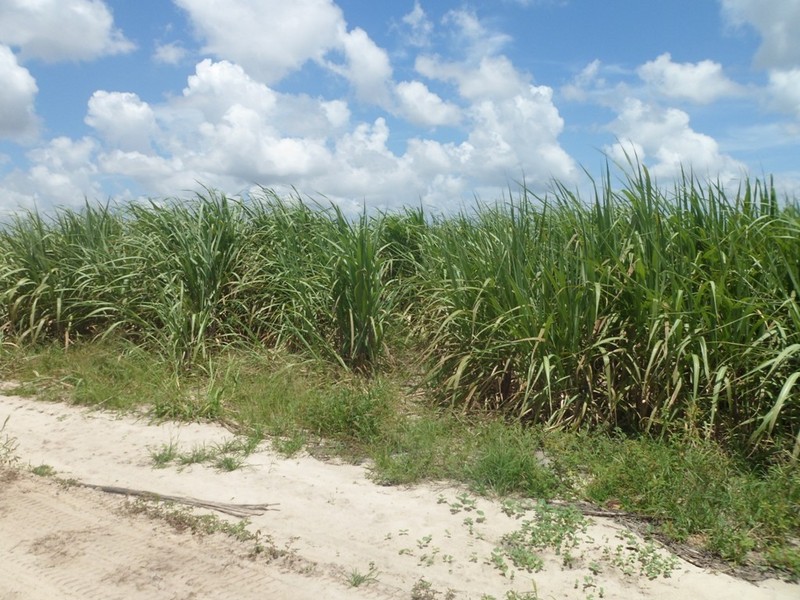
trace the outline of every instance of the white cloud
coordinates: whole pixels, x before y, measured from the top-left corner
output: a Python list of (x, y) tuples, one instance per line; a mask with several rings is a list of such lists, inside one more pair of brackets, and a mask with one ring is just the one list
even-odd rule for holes
[[(346, 102), (338, 100), (320, 102), (320, 106), (324, 114), (331, 126), (335, 129), (345, 126), (349, 122), (351, 114)], [(305, 112), (306, 116), (308, 116), (309, 112)]]
[(359, 98), (387, 108), (390, 103), (390, 93), (389, 86), (392, 75), (392, 68), (386, 51), (376, 45), (363, 29), (357, 28), (343, 35), (341, 41), (347, 64), (341, 66), (331, 62), (326, 63), (332, 70), (344, 76), (353, 86)]
[(418, 47), (424, 47), (430, 45), (430, 40), (433, 30), (433, 25), (422, 8), (418, 0), (416, 0), (412, 11), (403, 16), (402, 21), (407, 27), (407, 31), (405, 32), (404, 39), (408, 44)]
[(788, 113), (800, 118), (800, 67), (788, 70), (772, 70), (769, 74), (769, 83), (767, 89), (769, 96), (769, 102), (777, 109)]
[[(496, 53), (509, 38), (488, 30), (471, 12), (451, 11), (443, 22), (452, 28), (463, 61), (421, 56), (415, 63), (420, 74), (442, 85), (411, 79), (395, 83), (388, 54), (360, 28), (348, 29), (337, 6), (328, 0), (301, 0), (294, 2), (230, 0), (224, 4), (210, 0), (176, 0), (189, 14), (208, 51), (225, 58), (199, 61), (181, 94), (150, 105), (133, 93), (98, 90), (89, 101), (85, 121), (96, 131), (86, 169), (76, 169), (73, 184), (86, 179), (90, 197), (100, 181), (129, 185), (150, 194), (173, 195), (205, 185), (236, 193), (257, 183), (276, 188), (295, 186), (304, 193), (323, 194), (332, 199), (387, 207), (415, 202), (457, 204), (479, 190), (495, 197), (511, 182), (524, 176), (531, 186), (542, 190), (554, 176), (567, 183), (576, 176), (576, 165), (557, 141), (564, 127), (550, 87), (531, 85), (530, 75), (517, 70), (507, 57)], [(275, 91), (272, 83), (310, 60), (343, 76), (360, 99), (384, 108), (393, 117), (426, 127), (449, 125), (461, 139), (445, 143), (421, 135), (408, 139), (408, 122), (391, 129), (387, 118), (372, 114), (367, 122), (353, 117), (346, 100)], [(24, 174), (30, 186), (34, 168), (47, 168), (54, 178), (59, 172), (41, 156), (31, 157), (31, 170)], [(424, 23), (417, 10), (416, 22)]]
[(186, 10), (199, 36), (205, 40), (204, 51), (239, 64), (252, 76), (267, 83), (274, 83), (289, 73), (298, 69), (309, 60), (321, 61), (329, 49), (340, 46), (346, 28), (341, 9), (332, 0), (264, 0), (257, 2), (242, 0), (228, 0), (224, 3), (213, 0), (174, 0), (178, 5)]
[(114, 27), (113, 16), (104, 2), (100, 0), (3, 0), (0, 4), (0, 42), (20, 49), (20, 59), (38, 58), (48, 62), (71, 60), (90, 60), (101, 56), (130, 52), (135, 46), (123, 36), (122, 32)]
[[(332, 0), (264, 0), (258, 3), (246, 0), (229, 0), (223, 3), (212, 0), (174, 0), (187, 11), (198, 33), (205, 41), (204, 51), (239, 65), (252, 77), (267, 84), (274, 84), (290, 73), (300, 69), (307, 61), (315, 61), (347, 79), (360, 99), (387, 108), (391, 101), (390, 89), (392, 70), (388, 54), (373, 41), (362, 28), (349, 30), (340, 9)], [(332, 53), (343, 55), (344, 63), (329, 59)]]
[(187, 86), (183, 91), (184, 105), (200, 111), (204, 119), (211, 122), (219, 121), (233, 103), (266, 113), (271, 112), (277, 103), (277, 94), (270, 87), (251, 78), (241, 66), (225, 61), (214, 62), (209, 59), (205, 59), (196, 65), (196, 73), (188, 77)]
[(441, 144), (435, 153), (433, 143), (416, 142), (414, 149), (418, 152), (424, 148), (426, 156), (448, 156), (454, 177), (447, 183), (466, 182), (476, 188), (482, 185), (499, 186), (524, 176), (534, 186), (543, 187), (554, 177), (566, 182), (574, 180), (578, 172), (575, 163), (560, 145), (558, 139), (564, 128), (564, 122), (553, 101), (553, 91), (551, 87), (531, 85), (529, 74), (518, 71), (507, 56), (497, 53), (509, 39), (506, 35), (491, 31), (472, 12), (452, 11), (444, 17), (444, 25), (453, 25), (465, 59), (459, 61), (445, 60), (437, 56), (423, 55), (417, 57), (415, 68), (419, 74), (430, 79), (455, 84), (459, 97), (468, 104), (462, 111), (461, 126), (468, 131), (466, 140), (459, 144)]
[(645, 63), (637, 69), (639, 77), (661, 95), (671, 98), (683, 99), (702, 104), (710, 103), (722, 97), (736, 94), (740, 92), (739, 86), (725, 76), (721, 64), (708, 60), (704, 60), (697, 63), (673, 63), (670, 53), (664, 53), (652, 61)]
[(177, 65), (186, 57), (187, 53), (186, 49), (178, 42), (169, 42), (169, 43), (157, 45), (153, 54), (153, 60), (159, 63), (173, 65)]
[(218, 123), (206, 123), (201, 126), (199, 141), (204, 152), (196, 156), (196, 163), (204, 170), (227, 174), (255, 184), (267, 177), (274, 181), (290, 183), (314, 173), (317, 168), (330, 159), (323, 139), (319, 139), (284, 136), (255, 110), (239, 105), (233, 105)]
[(36, 82), (28, 70), (18, 64), (15, 56), (8, 47), (0, 45), (0, 138), (4, 137), (19, 140), (35, 135), (38, 125), (38, 121), (34, 108), (34, 101), (38, 90)]
[(30, 167), (26, 170), (17, 169), (8, 174), (0, 183), (0, 192), (3, 196), (3, 202), (0, 206), (0, 213), (4, 210), (8, 212), (12, 205), (16, 207), (33, 208), (36, 204), (41, 208), (57, 205), (76, 207), (81, 205), (87, 197), (91, 200), (104, 200), (103, 193), (96, 177), (98, 172), (95, 162), (96, 143), (90, 138), (83, 138), (77, 141), (64, 137), (57, 137), (42, 146), (28, 152)]
[(605, 87), (606, 83), (604, 79), (599, 76), (601, 64), (600, 60), (596, 59), (585, 67), (574, 77), (570, 83), (562, 87), (561, 91), (563, 95), (567, 100), (576, 101), (583, 101), (587, 99), (590, 88)]
[(492, 180), (519, 178), (523, 173), (532, 183), (542, 184), (555, 177), (565, 182), (575, 179), (576, 169), (574, 162), (558, 143), (558, 137), (563, 130), (564, 122), (552, 101), (552, 89), (546, 86), (529, 86), (526, 91), (504, 100), (484, 100), (474, 105), (470, 110), (475, 125), (467, 140), (474, 149), (471, 159), (470, 171)]
[(157, 127), (153, 110), (135, 94), (131, 93), (110, 92), (99, 90), (94, 93), (88, 103), (88, 111), (85, 122), (96, 130), (108, 145), (118, 148), (124, 151), (131, 150), (145, 151), (149, 149), (152, 136), (156, 133)]
[(470, 58), (474, 59), (496, 54), (512, 39), (509, 35), (499, 32), (492, 31), (483, 24), (474, 12), (466, 10), (451, 10), (443, 17), (442, 24), (454, 26), (458, 45), (467, 51)]
[(560, 89), (565, 99), (572, 101), (592, 101), (615, 110), (624, 99), (633, 96), (641, 97), (647, 94), (661, 98), (684, 100), (699, 104), (708, 104), (724, 97), (745, 94), (745, 88), (725, 76), (722, 66), (714, 61), (704, 60), (694, 63), (673, 63), (670, 53), (665, 53), (643, 64), (636, 69), (636, 73), (644, 85), (635, 85), (628, 82), (629, 72), (613, 65), (605, 65), (599, 60), (595, 60), (586, 65), (570, 82)]
[(605, 150), (616, 160), (624, 163), (626, 150), (630, 158), (639, 160), (648, 165), (655, 176), (669, 178), (676, 176), (682, 167), (702, 177), (707, 175), (725, 181), (735, 180), (744, 170), (744, 166), (728, 155), (721, 152), (718, 143), (712, 137), (695, 131), (691, 127), (688, 113), (675, 108), (663, 109), (634, 98), (627, 98), (618, 116), (607, 128), (616, 135), (619, 141)]
[[(126, 138), (124, 133), (139, 115), (144, 131), (153, 123), (145, 105), (133, 94), (98, 94), (89, 105), (87, 117), (104, 137), (106, 149), (96, 157), (100, 174), (128, 178), (152, 194), (168, 195), (206, 185), (235, 192), (257, 183), (279, 188), (293, 186), (307, 193), (321, 193), (332, 199), (387, 207), (421, 200), (427, 203), (457, 203), (477, 189), (501, 189), (524, 174), (532, 184), (546, 184), (551, 176), (571, 177), (576, 167), (556, 141), (564, 125), (553, 103), (551, 88), (529, 86), (511, 90), (505, 98), (483, 98), (462, 111), (461, 125), (467, 134), (461, 143), (447, 143), (421, 138), (410, 139), (404, 151), (391, 150), (392, 131), (384, 118), (351, 124), (351, 114), (346, 102), (279, 93), (251, 78), (242, 68), (229, 62), (205, 60), (198, 64), (182, 95), (150, 107), (157, 127), (155, 149), (145, 146), (144, 139)], [(451, 118), (450, 107), (419, 82), (403, 82), (396, 97), (431, 102), (431, 115), (441, 108), (440, 120)], [(111, 123), (115, 113), (121, 122), (116, 130)]]
[(416, 124), (430, 127), (444, 125), (456, 125), (460, 120), (461, 116), (459, 107), (452, 103), (443, 101), (441, 97), (430, 91), (424, 83), (417, 81), (408, 81), (397, 84), (395, 91), (400, 103), (401, 113), (410, 121)]
[(416, 60), (415, 69), (422, 75), (429, 78), (456, 83), (461, 97), (474, 101), (495, 98), (506, 98), (524, 92), (528, 84), (529, 78), (519, 73), (507, 57), (506, 56), (485, 57), (480, 60), (477, 66), (458, 62), (443, 62), (438, 57), (421, 56)]
[(763, 40), (755, 58), (756, 64), (765, 68), (793, 68), (800, 62), (800, 46), (797, 42), (797, 33), (800, 29), (800, 0), (721, 0), (723, 13), (730, 23), (736, 26), (750, 25), (756, 29)]
[[(340, 100), (326, 101), (305, 96), (280, 94), (253, 79), (239, 66), (226, 61), (214, 62), (207, 59), (198, 64), (181, 96), (170, 99), (167, 103), (150, 107), (131, 94), (96, 94), (90, 102), (87, 119), (103, 136), (110, 149), (100, 157), (100, 165), (105, 173), (129, 177), (145, 188), (167, 194), (180, 190), (196, 188), (199, 182), (229, 190), (239, 190), (254, 183), (301, 184), (321, 171), (334, 168), (327, 137), (348, 126), (350, 113), (346, 103)], [(156, 154), (145, 142), (145, 135), (136, 140), (136, 130), (127, 128), (139, 119), (139, 131), (155, 132), (161, 154)], [(117, 118), (117, 129), (112, 128), (114, 114), (127, 116)], [(109, 143), (114, 136), (119, 142), (114, 145)]]

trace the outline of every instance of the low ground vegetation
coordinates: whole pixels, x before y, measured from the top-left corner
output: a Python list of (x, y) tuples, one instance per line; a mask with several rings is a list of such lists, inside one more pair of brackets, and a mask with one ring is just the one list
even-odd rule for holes
[[(255, 445), (266, 435), (286, 455), (300, 451), (370, 460), (374, 479), (391, 485), (441, 477), (463, 481), (481, 493), (586, 500), (649, 516), (661, 534), (700, 545), (728, 560), (769, 566), (800, 577), (800, 301), (800, 208), (762, 181), (746, 182), (733, 194), (687, 177), (668, 193), (657, 187), (644, 168), (634, 168), (615, 190), (608, 172), (590, 198), (580, 198), (556, 182), (547, 197), (537, 197), (522, 189), (515, 198), (452, 215), (427, 215), (420, 209), (346, 217), (340, 210), (264, 191), (244, 202), (210, 191), (190, 201), (168, 201), (18, 215), (0, 229), (0, 375), (20, 382), (15, 391), (115, 410), (147, 409), (154, 418), (224, 420)], [(201, 449), (157, 458), (163, 461), (213, 460)], [(233, 469), (247, 448), (213, 453)]]

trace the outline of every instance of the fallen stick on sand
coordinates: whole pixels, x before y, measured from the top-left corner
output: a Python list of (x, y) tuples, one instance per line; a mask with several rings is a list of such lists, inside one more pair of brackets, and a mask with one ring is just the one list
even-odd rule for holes
[(278, 503), (264, 504), (235, 504), (206, 501), (194, 498), (161, 494), (149, 491), (113, 486), (98, 485), (80, 482), (70, 482), (70, 484), (93, 489), (112, 494), (140, 497), (157, 501), (168, 501), (213, 510), (237, 517), (258, 516), (269, 510), (277, 510)]

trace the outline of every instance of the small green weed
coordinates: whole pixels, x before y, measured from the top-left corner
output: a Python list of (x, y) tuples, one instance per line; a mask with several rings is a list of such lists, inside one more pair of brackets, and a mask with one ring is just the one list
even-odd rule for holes
[(369, 442), (377, 438), (380, 432), (382, 419), (386, 408), (384, 393), (375, 387), (370, 387), (364, 390), (354, 389), (328, 390), (320, 393), (304, 409), (303, 421), (308, 429), (319, 436), (348, 439), (357, 442)]
[(532, 509), (535, 505), (532, 501), (511, 499), (506, 498), (502, 500), (501, 507), (502, 512), (508, 516), (517, 519), (519, 519)]
[(306, 437), (301, 431), (297, 431), (287, 437), (280, 437), (271, 439), (272, 448), (282, 455), (288, 458), (293, 456), (303, 449), (306, 443)]
[(495, 422), (482, 429), (477, 444), (477, 450), (472, 459), (464, 465), (464, 475), (478, 491), (489, 490), (499, 495), (506, 495), (516, 492), (539, 498), (551, 498), (559, 487), (559, 483), (552, 471), (542, 465), (536, 456), (541, 444), (540, 434), (534, 429), (506, 425), (501, 422)]
[(451, 589), (448, 589), (442, 597), (441, 595), (443, 593), (434, 589), (431, 583), (421, 578), (413, 585), (411, 592), (411, 600), (437, 600), (441, 596), (441, 600), (455, 600), (456, 596), (455, 592)]
[(177, 445), (173, 440), (168, 444), (163, 444), (158, 450), (151, 451), (150, 455), (155, 468), (165, 468), (178, 457), (178, 449)]
[(346, 582), (352, 587), (359, 587), (365, 584), (369, 584), (378, 581), (379, 572), (373, 562), (369, 562), (369, 569), (366, 573), (362, 573), (357, 569), (352, 570)]
[(767, 551), (766, 556), (768, 563), (782, 570), (787, 575), (789, 580), (794, 583), (800, 582), (800, 548), (786, 545), (786, 546), (773, 548)]
[(221, 417), (222, 413), (218, 398), (204, 400), (186, 394), (172, 397), (161, 396), (155, 399), (152, 409), (152, 414), (156, 419), (186, 421), (211, 420)]
[(45, 464), (40, 465), (32, 468), (31, 471), (34, 474), (38, 476), (47, 477), (52, 476), (56, 474), (56, 470), (52, 466)]
[(617, 534), (617, 538), (622, 542), (613, 548), (605, 547), (603, 551), (603, 559), (621, 571), (624, 575), (631, 576), (638, 574), (652, 580), (660, 576), (669, 577), (678, 564), (678, 558), (666, 552), (660, 552), (652, 542), (646, 542), (643, 546), (631, 531), (626, 531)]
[(588, 525), (587, 519), (575, 508), (554, 506), (541, 502), (533, 509), (536, 519), (523, 521), (519, 529), (502, 537), (502, 550), (515, 566), (530, 572), (537, 571), (542, 568), (543, 562), (534, 551), (550, 549), (561, 556), (565, 566), (572, 566), (574, 559), (570, 551), (577, 547)]
[(214, 451), (203, 445), (193, 446), (192, 450), (186, 453), (180, 453), (175, 458), (179, 464), (185, 466), (207, 462), (213, 459), (215, 455)]
[(462, 511), (469, 512), (476, 510), (477, 506), (476, 499), (470, 496), (466, 493), (462, 493), (456, 497), (455, 501), (449, 503), (451, 514), (456, 514)]
[(240, 456), (227, 454), (218, 457), (214, 462), (214, 467), (219, 470), (229, 472), (240, 469), (245, 463), (244, 459)]
[(177, 444), (171, 442), (162, 446), (159, 450), (151, 452), (151, 457), (155, 468), (163, 468), (174, 462), (179, 465), (184, 466), (201, 463), (211, 463), (217, 469), (221, 471), (232, 471), (242, 468), (245, 463), (244, 459), (257, 448), (260, 439), (253, 436), (243, 438), (233, 438), (210, 447), (203, 445), (193, 447), (191, 451), (184, 453), (179, 452)]
[(506, 560), (508, 554), (503, 548), (495, 548), (492, 552), (488, 564), (492, 565), (505, 577), (509, 575), (510, 568)]

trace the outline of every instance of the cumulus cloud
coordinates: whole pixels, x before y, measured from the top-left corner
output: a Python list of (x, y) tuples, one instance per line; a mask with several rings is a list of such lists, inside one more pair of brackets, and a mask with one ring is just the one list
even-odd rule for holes
[[(506, 97), (481, 97), (462, 109), (445, 102), (420, 81), (400, 82), (395, 95), (403, 110), (425, 112), (415, 117), (429, 126), (453, 122), (465, 130), (465, 140), (447, 144), (432, 139), (412, 138), (400, 152), (385, 118), (353, 123), (347, 102), (292, 94), (283, 94), (252, 78), (242, 67), (226, 61), (215, 62), (208, 59), (199, 63), (182, 94), (159, 105), (147, 106), (136, 95), (106, 92), (93, 96), (86, 117), (104, 141), (96, 161), (102, 173), (128, 178), (153, 193), (169, 194), (197, 187), (197, 182), (230, 190), (242, 190), (255, 183), (271, 186), (295, 186), (310, 193), (323, 193), (329, 198), (387, 206), (421, 200), (426, 203), (453, 202), (485, 185), (503, 186), (524, 174), (533, 183), (547, 183), (552, 175), (563, 178), (574, 175), (574, 163), (557, 142), (564, 123), (552, 101), (552, 89), (527, 85), (508, 89)], [(153, 135), (137, 137), (139, 131), (154, 131)], [(465, 80), (469, 75), (468, 67), (463, 67)]]
[[(226, 61), (214, 62), (207, 58), (196, 66), (196, 72), (188, 78), (183, 94), (160, 105), (148, 106), (133, 94), (97, 93), (89, 103), (87, 120), (105, 140), (107, 149), (97, 159), (103, 172), (130, 178), (144, 188), (166, 194), (197, 187), (198, 182), (231, 190), (239, 190), (253, 183), (275, 183), (299, 184), (332, 162), (325, 137), (347, 126), (350, 116), (346, 103), (311, 98), (303, 95), (290, 96), (277, 93), (268, 86), (253, 79), (239, 66)], [(149, 142), (156, 137), (158, 154)]]
[(706, 59), (696, 63), (673, 63), (670, 53), (664, 53), (652, 61), (645, 63), (637, 69), (639, 77), (661, 95), (671, 98), (681, 99), (703, 104), (707, 104), (723, 97), (739, 93), (740, 87), (724, 75), (721, 64)]
[(670, 53), (664, 53), (653, 60), (644, 63), (636, 69), (636, 74), (644, 85), (637, 85), (627, 80), (629, 73), (618, 67), (603, 64), (598, 60), (591, 61), (565, 85), (561, 89), (564, 98), (571, 101), (591, 101), (614, 108), (627, 97), (648, 95), (659, 98), (683, 100), (698, 104), (708, 104), (725, 97), (743, 94), (744, 88), (726, 76), (720, 64), (710, 60), (703, 60), (696, 63), (677, 63), (673, 61)]
[(88, 103), (88, 111), (85, 122), (97, 131), (107, 144), (125, 151), (130, 150), (147, 151), (150, 147), (151, 138), (155, 133), (157, 128), (154, 113), (150, 106), (133, 93), (108, 92), (101, 90), (93, 94)]
[(277, 93), (266, 85), (251, 78), (241, 66), (227, 61), (214, 62), (210, 59), (205, 59), (196, 65), (195, 74), (188, 77), (187, 86), (183, 91), (184, 102), (180, 106), (188, 106), (200, 112), (205, 120), (211, 122), (219, 121), (233, 103), (267, 114), (274, 108), (277, 102)]
[(345, 33), (345, 22), (340, 8), (330, 0), (265, 0), (258, 2), (235, 0), (220, 2), (213, 0), (174, 0), (178, 5), (186, 11), (197, 33), (205, 42), (204, 51), (239, 64), (252, 76), (268, 84), (278, 81), (287, 74), (298, 69), (310, 59), (321, 61), (330, 48), (341, 47), (341, 40)]
[(519, 73), (507, 57), (501, 55), (482, 57), (476, 66), (463, 62), (453, 62), (443, 61), (437, 57), (421, 56), (416, 60), (415, 69), (422, 75), (431, 79), (436, 79), (457, 84), (460, 97), (473, 101), (495, 98), (506, 98), (523, 92), (528, 85), (529, 77)]
[(800, 63), (800, 46), (797, 42), (797, 33), (800, 29), (800, 0), (785, 0), (766, 2), (762, 0), (721, 0), (723, 14), (729, 22), (735, 26), (751, 25), (760, 34), (762, 42), (755, 57), (756, 64), (765, 68), (791, 68)]
[(90, 60), (102, 56), (130, 52), (136, 47), (115, 27), (112, 14), (104, 2), (100, 0), (3, 0), (0, 4), (0, 42), (19, 49), (21, 59), (37, 58), (49, 62), (68, 60)]
[[(417, 76), (395, 83), (389, 55), (360, 28), (348, 29), (337, 6), (326, 0), (300, 0), (296, 3), (194, 0), (176, 0), (188, 13), (208, 51), (220, 57), (199, 61), (181, 93), (149, 104), (133, 92), (97, 90), (88, 101), (85, 119), (96, 137), (61, 141), (57, 148), (74, 150), (76, 162), (67, 168), (63, 154), (46, 145), (29, 155), (31, 169), (5, 177), (0, 188), (51, 190), (58, 186), (40, 186), (38, 180), (62, 181), (65, 191), (82, 187), (93, 198), (101, 180), (142, 190), (145, 195), (171, 195), (207, 185), (235, 193), (257, 183), (273, 187), (294, 186), (307, 193), (321, 193), (332, 199), (387, 207), (417, 201), (453, 204), (485, 190), (491, 197), (523, 174), (533, 187), (545, 187), (554, 176), (568, 184), (578, 170), (558, 141), (565, 125), (554, 102), (552, 88), (532, 85), (530, 75), (516, 69), (507, 57), (497, 53), (507, 38), (486, 28), (471, 12), (450, 12), (443, 23), (460, 43), (461, 60), (424, 55), (416, 61)], [(310, 60), (343, 76), (360, 99), (384, 108), (385, 116), (355, 117), (346, 100), (277, 91), (275, 81)], [(454, 141), (444, 142), (409, 133), (409, 127), (450, 126)], [(287, 26), (272, 35), (276, 22)], [(287, 45), (282, 47), (279, 38), (286, 35)], [(261, 45), (252, 42), (259, 39), (269, 40)]]
[(722, 153), (716, 140), (691, 128), (689, 114), (676, 108), (665, 109), (645, 103), (638, 99), (627, 98), (618, 116), (607, 128), (620, 140), (605, 149), (612, 158), (625, 164), (627, 154), (632, 159), (638, 159), (649, 165), (654, 176), (670, 178), (679, 173), (681, 167), (700, 176), (710, 175), (723, 181), (733, 180), (744, 171), (744, 166), (727, 154)]
[(346, 61), (344, 66), (328, 61), (328, 65), (331, 69), (345, 77), (353, 86), (359, 98), (387, 108), (390, 104), (390, 91), (389, 86), (392, 75), (392, 68), (387, 53), (374, 42), (363, 29), (357, 28), (341, 36), (341, 41)]
[(38, 90), (36, 82), (27, 69), (19, 65), (15, 56), (8, 47), (0, 45), (0, 138), (4, 137), (19, 140), (29, 137), (35, 133), (38, 123), (34, 108), (34, 101)]
[(772, 70), (769, 74), (769, 82), (767, 90), (769, 97), (769, 102), (777, 109), (788, 113), (800, 118), (800, 68), (785, 70)]
[(339, 7), (331, 0), (297, 0), (290, 2), (279, 0), (266, 0), (257, 3), (244, 0), (232, 0), (222, 3), (211, 0), (176, 0), (177, 4), (186, 10), (198, 34), (205, 42), (203, 50), (219, 58), (241, 65), (248, 74), (261, 82), (272, 85), (290, 73), (298, 70), (309, 61), (315, 61), (347, 79), (360, 99), (387, 108), (391, 105), (391, 86), (392, 68), (387, 52), (376, 44), (362, 28), (349, 30)]
[(444, 125), (456, 125), (460, 120), (461, 116), (459, 107), (452, 103), (443, 101), (441, 97), (430, 91), (424, 83), (417, 81), (408, 81), (397, 84), (395, 91), (400, 103), (401, 113), (410, 121), (416, 124), (430, 127)]
[[(449, 157), (449, 163), (456, 173), (462, 173), (468, 181), (473, 177), (499, 183), (524, 175), (534, 184), (543, 184), (553, 177), (566, 181), (573, 180), (577, 170), (573, 160), (560, 145), (558, 139), (565, 124), (553, 100), (552, 87), (531, 85), (530, 76), (516, 69), (507, 56), (496, 53), (505, 42), (504, 36), (491, 32), (470, 13), (460, 11), (448, 14), (444, 22), (453, 24), (469, 45), (466, 58), (461, 61), (446, 61), (437, 56), (422, 55), (417, 58), (415, 68), (419, 74), (430, 79), (455, 84), (458, 94), (468, 105), (462, 111), (462, 124), (469, 132), (465, 141), (457, 145), (450, 144), (441, 146), (440, 151)], [(429, 154), (434, 146), (417, 144), (417, 149), (424, 147)]]
[(564, 122), (552, 100), (552, 89), (546, 86), (529, 86), (524, 92), (503, 100), (485, 100), (474, 105), (470, 111), (475, 124), (467, 142), (472, 146), (470, 170), (489, 179), (496, 178), (501, 172), (507, 178), (519, 177), (523, 173), (534, 183), (540, 184), (554, 177), (566, 182), (575, 178), (576, 168), (574, 162), (558, 143), (558, 137), (563, 130)]
[(80, 206), (86, 198), (93, 199), (103, 199), (103, 194), (96, 178), (98, 170), (95, 164), (97, 146), (95, 141), (87, 137), (75, 141), (65, 137), (57, 137), (46, 144), (27, 152), (31, 165), (27, 170), (15, 169), (0, 182), (0, 191), (3, 195), (6, 207), (10, 206), (7, 199), (13, 199), (16, 206), (31, 208), (36, 205), (45, 205)]

